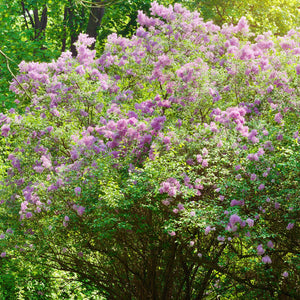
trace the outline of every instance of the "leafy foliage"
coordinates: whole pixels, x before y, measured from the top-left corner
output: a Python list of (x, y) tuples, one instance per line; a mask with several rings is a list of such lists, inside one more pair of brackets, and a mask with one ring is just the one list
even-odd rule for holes
[(151, 18), (139, 10), (138, 21), (140, 26), (131, 38), (110, 35), (103, 54), (96, 59), (96, 51), (89, 48), (95, 41), (82, 33), (75, 45), (78, 53), (76, 57), (66, 51), (52, 63), (22, 62), (19, 66), (20, 74), (10, 87), (18, 97), (19, 107), (26, 112), (20, 115), (15, 109), (0, 115), (2, 147), (8, 150), (1, 189), (1, 262), (16, 257), (35, 266), (41, 264), (53, 272), (57, 270), (69, 273), (69, 278), (77, 280), (107, 299), (143, 299), (148, 298), (171, 299), (213, 299), (221, 295), (226, 299), (272, 299), (285, 296), (296, 297), (299, 292), (299, 204), (299, 130), (297, 123), (299, 116), (300, 33), (292, 29), (285, 37), (276, 37), (269, 33), (253, 37), (245, 18), (241, 18), (236, 25), (219, 27), (211, 22), (204, 22), (198, 13), (192, 13), (178, 4), (166, 8), (155, 2), (151, 6)]
[(205, 20), (213, 20), (216, 24), (221, 25), (225, 23), (232, 24), (230, 23), (236, 24), (241, 17), (245, 16), (249, 22), (251, 30), (257, 33), (259, 33), (270, 31), (275, 34), (282, 35), (286, 34), (289, 30), (300, 26), (299, 19), (300, 21), (300, 4), (299, 0), (277, 0), (273, 1), (267, 0), (260, 1), (256, 0), (243, 1), (233, 0), (216, 0), (212, 1), (206, 0), (198, 0), (194, 1), (182, 1), (182, 3), (191, 9), (201, 11)]

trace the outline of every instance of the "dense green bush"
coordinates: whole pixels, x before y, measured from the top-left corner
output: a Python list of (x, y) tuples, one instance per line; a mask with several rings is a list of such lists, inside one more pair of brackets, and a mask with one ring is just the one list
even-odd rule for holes
[(293, 30), (283, 37), (275, 37), (270, 34), (253, 36), (244, 17), (236, 25), (219, 27), (210, 22), (205, 23), (198, 13), (191, 13), (178, 4), (166, 8), (154, 2), (151, 8), (152, 18), (139, 11), (138, 20), (140, 27), (131, 39), (110, 35), (103, 55), (99, 58), (87, 47), (95, 41), (82, 34), (76, 44), (78, 55), (74, 59), (68, 51), (51, 63), (20, 63), (18, 81), (14, 81), (10, 88), (18, 95), (18, 104), (26, 113), (20, 115), (13, 109), (0, 117), (2, 139), (9, 151), (6, 162), (9, 166), (3, 179), (1, 193), (1, 236), (0, 251), (3, 261), (16, 256), (37, 265), (42, 263), (51, 270), (62, 270), (70, 273), (108, 299), (214, 299), (220, 296), (226, 299), (274, 299), (285, 296), (296, 298), (299, 293), (299, 204), (299, 135), (297, 122), (299, 115), (300, 33)]

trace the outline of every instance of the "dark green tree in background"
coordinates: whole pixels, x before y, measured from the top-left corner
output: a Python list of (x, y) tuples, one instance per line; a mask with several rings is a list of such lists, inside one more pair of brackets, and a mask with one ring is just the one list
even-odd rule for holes
[[(58, 57), (60, 53), (70, 49), (74, 57), (76, 54), (76, 50), (73, 44), (77, 39), (79, 33), (83, 32), (97, 39), (98, 43), (96, 47), (98, 51), (102, 51), (106, 38), (110, 33), (115, 32), (123, 36), (131, 36), (136, 27), (137, 10), (149, 11), (150, 5), (150, 0), (146, 1), (127, 1), (109, 0), (105, 1), (95, 0), (91, 1), (65, 0), (58, 2), (50, 0), (36, 1), (38, 0), (26, 1), (15, 1), (5, 0), (0, 2), (0, 49), (11, 59), (10, 64), (11, 70), (15, 72), (19, 63), (23, 60), (28, 61), (50, 61)], [(1, 109), (13, 107), (14, 96), (9, 92), (9, 84), (12, 79), (12, 76), (7, 67), (7, 59), (1, 55), (0, 66), (1, 66), (0, 75), (0, 104)]]

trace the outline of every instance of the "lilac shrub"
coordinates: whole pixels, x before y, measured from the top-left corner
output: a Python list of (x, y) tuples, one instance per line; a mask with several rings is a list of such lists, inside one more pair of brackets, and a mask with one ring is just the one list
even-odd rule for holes
[(245, 17), (236, 25), (219, 27), (202, 19), (197, 12), (190, 12), (178, 4), (166, 8), (153, 2), (150, 17), (138, 12), (139, 28), (131, 39), (110, 35), (105, 50), (99, 58), (89, 47), (95, 40), (81, 34), (76, 44), (78, 55), (74, 59), (68, 51), (51, 63), (21, 62), (19, 79), (10, 85), (18, 97), (16, 101), (25, 110), (22, 114), (12, 111), (0, 115), (1, 135), (10, 151), (7, 157), (8, 169), (2, 181), (0, 210), (3, 217), (0, 251), (4, 260), (18, 254), (33, 260), (46, 259), (49, 267), (72, 272), (97, 287), (99, 292), (110, 299), (144, 299), (145, 295), (150, 298), (169, 299), (173, 296), (190, 299), (203, 299), (206, 295), (227, 297), (236, 292), (231, 286), (237, 286), (239, 297), (244, 299), (269, 298), (285, 295), (293, 297), (299, 292), (299, 269), (299, 202), (299, 137), (297, 125), (299, 118), (299, 96), (300, 32), (293, 30), (283, 37), (274, 37), (271, 33), (255, 36), (250, 32)]

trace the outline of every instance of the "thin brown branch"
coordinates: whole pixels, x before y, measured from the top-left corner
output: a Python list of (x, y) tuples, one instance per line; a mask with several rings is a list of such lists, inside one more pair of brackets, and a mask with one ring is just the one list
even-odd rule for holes
[(12, 61), (2, 50), (0, 50), (0, 54), (4, 57), (6, 61), (6, 65), (8, 70), (11, 75), (21, 88), (29, 99), (32, 101), (32, 99), (30, 95), (29, 95), (27, 91), (22, 85), (15, 75), (12, 71), (9, 64), (9, 60)]

